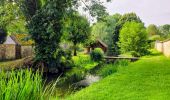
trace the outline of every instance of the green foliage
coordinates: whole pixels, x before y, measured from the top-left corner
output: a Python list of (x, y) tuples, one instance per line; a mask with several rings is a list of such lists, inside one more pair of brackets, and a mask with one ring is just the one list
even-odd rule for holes
[(125, 23), (121, 31), (120, 32), (119, 44), (118, 44), (121, 49), (120, 49), (122, 53), (125, 53), (130, 51), (131, 53), (132, 51), (132, 55), (135, 56), (142, 56), (146, 54), (147, 52), (148, 47), (147, 36), (146, 30), (143, 24), (142, 23), (132, 22), (129, 22)]
[(89, 10), (91, 11), (89, 11), (92, 17), (96, 17), (98, 21), (102, 21), (105, 17), (109, 15), (107, 11), (106, 12), (106, 7), (102, 5), (104, 4), (101, 2), (99, 1), (101, 0), (96, 1), (98, 0), (94, 0), (90, 2), (92, 3), (91, 4), (93, 5), (89, 6)]
[(159, 35), (160, 32), (159, 31), (156, 25), (152, 24), (147, 27), (147, 32), (149, 36), (158, 35)]
[(103, 20), (104, 21), (100, 21), (93, 25), (92, 28), (92, 33), (95, 38), (99, 38), (103, 41), (108, 45), (108, 50), (107, 55), (114, 55), (114, 51), (112, 50), (113, 48), (113, 42), (114, 44), (113, 37), (113, 33), (115, 30), (116, 24), (119, 20), (121, 17), (121, 15), (120, 14), (116, 14), (114, 15), (105, 17)]
[(124, 67), (129, 65), (130, 61), (125, 59), (123, 60), (117, 60), (112, 64), (113, 63), (109, 64), (106, 64), (102, 65), (102, 66), (96, 73), (101, 76), (104, 77), (106, 77), (117, 72), (119, 67)]
[(142, 23), (141, 19), (134, 13), (126, 13), (128, 14), (124, 14), (120, 19), (118, 22), (119, 23), (116, 23), (115, 31), (113, 33), (113, 42), (114, 40), (113, 45), (113, 50), (116, 56), (117, 55), (120, 53), (119, 50), (120, 49), (118, 45), (119, 39), (120, 30), (121, 30), (123, 26), (126, 22), (130, 22), (134, 21), (137, 22)]
[(5, 41), (7, 36), (7, 32), (5, 30), (1, 29), (0, 30), (0, 44), (3, 44)]
[(117, 73), (111, 75), (88, 87), (78, 92), (77, 92), (66, 99), (67, 100), (80, 100), (78, 99), (85, 100), (125, 100), (123, 99), (130, 100), (147, 100), (148, 98), (154, 100), (162, 100), (169, 99), (170, 97), (169, 93), (170, 89), (169, 85), (170, 81), (170, 74), (168, 74), (170, 71), (169, 64), (170, 66), (170, 59), (165, 57), (161, 55), (153, 56), (143, 58), (145, 59), (141, 59), (138, 61), (130, 64), (125, 68), (119, 69)]
[(166, 39), (170, 38), (170, 25), (167, 24), (159, 27), (160, 35), (162, 38)]
[(95, 48), (90, 54), (91, 60), (99, 62), (103, 60), (104, 56), (104, 53), (102, 49), (100, 48)]
[[(24, 18), (22, 13), (18, 6), (19, 5), (15, 2), (17, 1), (11, 0), (1, 0), (1, 2), (4, 2), (0, 4), (0, 16), (1, 14), (0, 19), (0, 29), (3, 29), (9, 32), (11, 32), (11, 30), (13, 30), (12, 32), (17, 32), (16, 29), (17, 31), (16, 27), (20, 29), (18, 29), (18, 31), (22, 31), (23, 30), (19, 28), (23, 28), (24, 25), (25, 27), (24, 23), (25, 24)], [(19, 23), (23, 25), (21, 25), (17, 24)], [(21, 20), (24, 21), (24, 22), (21, 22)], [(25, 30), (24, 31), (25, 33)]]
[(37, 13), (35, 12), (42, 8), (42, 4), (44, 0), (20, 0), (19, 5), (20, 3), (20, 8), (24, 14), (24, 16), (25, 16), (27, 21), (30, 21), (32, 17)]
[(123, 60), (117, 60), (115, 61), (115, 65), (125, 67), (123, 66), (128, 66), (130, 62), (130, 61), (126, 59), (121, 59)]
[(22, 70), (18, 71), (7, 72), (1, 71), (0, 74), (0, 100), (45, 100), (51, 98), (54, 90), (54, 86), (48, 87), (44, 87), (43, 84), (42, 75), (38, 72), (34, 73), (30, 70)]
[(106, 77), (116, 72), (117, 72), (117, 66), (114, 64), (105, 64), (107, 65), (103, 65), (101, 69), (97, 72), (97, 74), (103, 77)]
[(92, 69), (96, 66), (98, 65), (98, 63), (91, 60), (89, 55), (80, 55), (78, 56), (74, 56), (73, 59), (74, 63), (76, 67), (79, 67), (86, 70), (87, 71), (91, 70)]
[(85, 73), (85, 69), (76, 67), (74, 67), (74, 68), (64, 74), (64, 77), (62, 81), (68, 83), (72, 84), (80, 81), (84, 79), (86, 75)]
[(67, 24), (69, 24), (68, 27), (67, 34), (68, 32), (68, 40), (72, 42), (74, 46), (74, 56), (77, 56), (76, 48), (77, 44), (81, 43), (85, 43), (85, 41), (89, 38), (91, 31), (90, 33), (91, 28), (90, 30), (90, 24), (86, 18), (82, 16), (81, 16), (75, 12), (71, 12), (73, 13), (69, 16), (69, 20)]
[(38, 63), (40, 61), (44, 63), (44, 65), (50, 68), (54, 68), (54, 67), (60, 70), (60, 73), (63, 66), (61, 66), (61, 57), (63, 56), (62, 50), (61, 52), (59, 44), (61, 40), (61, 36), (63, 35), (62, 31), (63, 27), (63, 19), (66, 11), (69, 6), (69, 2), (67, 0), (64, 0), (60, 1), (48, 1), (47, 3), (41, 10), (37, 11), (37, 12), (28, 24), (29, 32), (31, 36), (35, 43), (35, 55), (36, 55), (35, 59)]

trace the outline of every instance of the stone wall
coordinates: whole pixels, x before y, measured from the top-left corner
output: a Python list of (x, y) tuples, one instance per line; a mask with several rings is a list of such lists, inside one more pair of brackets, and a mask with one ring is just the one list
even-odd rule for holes
[(15, 53), (16, 49), (15, 51), (16, 47), (14, 44), (0, 44), (0, 60), (11, 60), (16, 58), (16, 51)]
[(159, 51), (160, 52), (162, 52), (165, 56), (170, 57), (170, 40), (166, 41), (159, 42), (161, 41), (156, 41), (155, 45), (155, 49)]
[(33, 47), (31, 46), (21, 46), (21, 58), (28, 57), (28, 56), (32, 56), (33, 54)]
[(170, 41), (167, 41), (163, 43), (163, 51), (164, 55), (167, 55), (165, 56), (170, 57)]

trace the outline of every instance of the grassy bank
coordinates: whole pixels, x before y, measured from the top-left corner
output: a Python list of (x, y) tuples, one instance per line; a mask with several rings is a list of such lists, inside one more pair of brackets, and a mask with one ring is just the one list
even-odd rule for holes
[(153, 55), (155, 56), (150, 56), (144, 57), (140, 60), (129, 65), (125, 67), (119, 67), (118, 71), (116, 73), (109, 76), (105, 78), (99, 82), (92, 85), (74, 94), (67, 98), (69, 100), (119, 100), (169, 100), (170, 98), (170, 84), (169, 86), (170, 80), (170, 59), (165, 57), (161, 55)]

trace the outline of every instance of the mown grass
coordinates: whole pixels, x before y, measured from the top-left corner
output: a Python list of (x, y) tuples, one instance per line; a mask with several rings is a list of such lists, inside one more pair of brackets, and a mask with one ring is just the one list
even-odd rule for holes
[(119, 67), (118, 71), (116, 73), (109, 76), (105, 78), (99, 82), (92, 85), (74, 94), (67, 98), (67, 100), (117, 100), (169, 100), (170, 98), (170, 58), (167, 58), (161, 55), (155, 55), (153, 56), (149, 56), (141, 58), (142, 59), (138, 61), (130, 64), (126, 67)]

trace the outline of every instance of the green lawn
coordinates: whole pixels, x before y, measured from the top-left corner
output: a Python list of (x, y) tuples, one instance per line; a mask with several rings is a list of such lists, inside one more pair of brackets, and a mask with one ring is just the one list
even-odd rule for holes
[(118, 72), (109, 76), (105, 78), (99, 82), (92, 85), (74, 94), (67, 98), (69, 100), (170, 100), (170, 59), (165, 57), (161, 55), (153, 55), (155, 56), (151, 56), (140, 58), (142, 59), (138, 61), (130, 64), (126, 67), (119, 67)]

